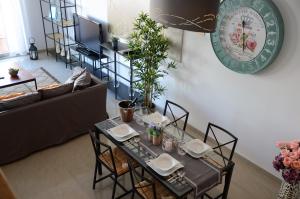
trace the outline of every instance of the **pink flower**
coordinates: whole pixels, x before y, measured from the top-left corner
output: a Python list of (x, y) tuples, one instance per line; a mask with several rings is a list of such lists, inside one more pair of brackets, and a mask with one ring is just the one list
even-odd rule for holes
[(253, 52), (255, 49), (257, 45), (257, 42), (255, 40), (251, 39), (250, 39), (246, 41), (246, 44), (247, 48)]
[(277, 143), (276, 141), (276, 147), (280, 148), (284, 148), (284, 147), (288, 146), (289, 142), (282, 141), (278, 141)]
[(284, 158), (289, 156), (290, 152), (290, 151), (286, 149), (282, 149), (281, 152), (282, 157), (284, 157)]
[(289, 167), (290, 167), (291, 163), (293, 162), (291, 158), (287, 157), (285, 157), (283, 161), (284, 166)]
[(290, 158), (294, 160), (297, 160), (299, 157), (298, 152), (291, 152), (289, 155)]
[(237, 44), (238, 43), (240, 39), (238, 38), (240, 38), (240, 34), (236, 33), (232, 33), (230, 36), (231, 40), (233, 43), (233, 44)]
[(293, 161), (291, 164), (291, 166), (293, 169), (300, 170), (300, 161), (299, 160), (297, 161)]
[(298, 152), (299, 158), (300, 156), (300, 149), (299, 147)]
[(295, 140), (290, 142), (289, 143), (289, 147), (292, 149), (298, 149), (299, 147), (299, 141)]

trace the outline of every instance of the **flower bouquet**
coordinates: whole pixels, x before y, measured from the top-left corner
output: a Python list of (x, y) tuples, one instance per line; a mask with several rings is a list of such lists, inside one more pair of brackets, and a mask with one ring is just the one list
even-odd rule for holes
[(280, 193), (278, 194), (278, 198), (297, 198), (298, 193), (296, 192), (299, 192), (300, 172), (300, 140), (293, 140), (295, 141), (285, 142), (277, 142), (276, 145), (280, 150), (280, 152), (276, 157), (275, 155), (275, 159), (273, 162), (273, 167), (279, 172), (281, 171), (283, 179), (287, 183), (283, 183), (281, 187)]

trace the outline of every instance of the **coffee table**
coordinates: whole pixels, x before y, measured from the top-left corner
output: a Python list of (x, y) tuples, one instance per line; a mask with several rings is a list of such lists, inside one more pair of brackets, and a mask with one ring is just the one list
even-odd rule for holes
[(30, 82), (34, 82), (36, 90), (37, 90), (37, 84), (36, 79), (31, 73), (20, 67), (18, 67), (19, 69), (18, 77), (15, 78), (10, 76), (8, 72), (8, 69), (11, 67), (2, 67), (4, 68), (0, 68), (0, 89), (13, 86)]

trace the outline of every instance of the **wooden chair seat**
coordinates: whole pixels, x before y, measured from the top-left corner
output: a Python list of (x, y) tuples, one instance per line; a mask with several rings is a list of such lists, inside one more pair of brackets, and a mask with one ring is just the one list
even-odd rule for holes
[[(154, 199), (154, 195), (152, 186), (147, 182), (145, 181), (143, 181), (136, 184), (135, 187), (138, 193), (145, 199)], [(175, 197), (165, 188), (159, 183), (157, 182), (155, 182), (156, 195), (156, 199), (175, 199)]]
[[(116, 171), (119, 176), (129, 171), (128, 164), (127, 165), (128, 156), (122, 151), (118, 148), (113, 148), (112, 150), (115, 164), (116, 168)], [(111, 157), (110, 151), (105, 151), (107, 152), (102, 153), (99, 157), (104, 164), (112, 170), (110, 171), (114, 171), (114, 168), (113, 163)]]

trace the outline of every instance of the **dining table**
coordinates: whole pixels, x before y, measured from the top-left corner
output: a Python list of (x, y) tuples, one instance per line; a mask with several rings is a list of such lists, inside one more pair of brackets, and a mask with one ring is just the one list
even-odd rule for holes
[[(222, 173), (228, 164), (222, 164), (224, 160), (217, 151), (213, 150), (206, 154), (200, 158), (195, 158), (187, 154), (184, 155), (178, 154), (176, 149), (169, 152), (164, 151), (161, 145), (153, 145), (147, 138), (147, 132), (148, 124), (138, 121), (142, 118), (136, 118), (140, 116), (135, 116), (131, 122), (126, 123), (139, 134), (139, 139), (132, 138), (122, 142), (116, 140), (109, 132), (109, 130), (119, 125), (124, 124), (120, 116), (117, 116), (95, 124), (96, 135), (99, 140), (102, 138), (101, 134), (124, 152), (131, 158), (137, 162), (148, 174), (162, 185), (168, 190), (177, 198), (185, 198), (190, 194), (194, 198), (199, 199), (205, 192), (222, 183)], [(185, 166), (180, 170), (184, 170), (184, 177), (181, 172), (176, 171), (168, 176), (162, 176), (149, 166), (149, 160), (156, 158), (162, 153), (167, 153)], [(179, 128), (176, 124), (171, 123), (163, 129), (163, 134), (171, 137), (175, 140), (184, 140), (184, 142), (188, 142), (191, 140), (195, 139), (195, 137)]]

